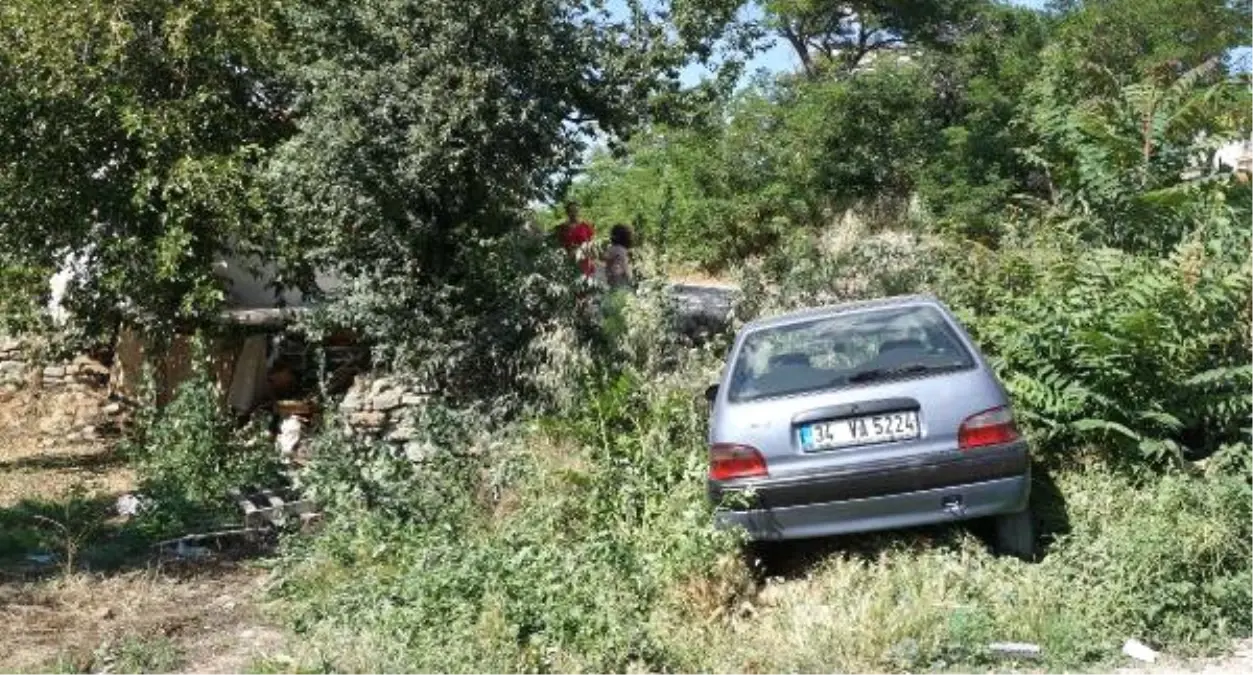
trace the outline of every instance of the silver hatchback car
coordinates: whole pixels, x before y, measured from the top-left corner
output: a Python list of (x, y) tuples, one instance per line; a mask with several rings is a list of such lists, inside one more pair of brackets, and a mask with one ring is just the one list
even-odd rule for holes
[(1016, 429), (1007, 394), (964, 329), (942, 302), (930, 296), (905, 296), (803, 311), (749, 323), (736, 336), (721, 381), (706, 392), (712, 408), (709, 432), (710, 463), (708, 487), (721, 525), (741, 525), (753, 540), (808, 538), (994, 516), (998, 547), (1021, 558), (1034, 555), (1035, 533), (1028, 507), (1031, 480), (1027, 444)]

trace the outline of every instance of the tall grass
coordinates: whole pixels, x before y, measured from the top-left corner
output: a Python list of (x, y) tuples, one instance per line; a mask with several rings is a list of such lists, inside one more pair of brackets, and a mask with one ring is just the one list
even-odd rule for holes
[(1044, 665), (1053, 670), (1109, 661), (1125, 638), (1135, 637), (1176, 653), (1195, 653), (1221, 646), (1234, 636), (1248, 635), (1250, 602), (1249, 513), (1247, 485), (1235, 477), (1210, 483), (1194, 477), (1171, 476), (1154, 485), (1137, 485), (1105, 469), (1093, 467), (1063, 474), (1058, 483), (1068, 513), (1070, 532), (1056, 538), (1043, 562), (1034, 565), (990, 555), (984, 543), (965, 528), (848, 538), (798, 579), (769, 583), (759, 595), (756, 610), (723, 624), (699, 626), (677, 623), (676, 642), (692, 645), (684, 664), (713, 671), (856, 672), (979, 667), (990, 663), (989, 643), (1021, 640), (1042, 646)]
[[(1109, 660), (1128, 636), (1175, 653), (1209, 652), (1250, 631), (1251, 536), (1247, 444), (1231, 444), (1199, 472), (1187, 464), (1141, 464), (1146, 470), (1127, 471), (1126, 456), (1107, 447), (1051, 444), (1034, 497), (1048, 527), (1046, 556), (1037, 565), (991, 555), (976, 525), (841, 538), (820, 544), (780, 547), (761, 558), (729, 532), (715, 531), (705, 493), (705, 405), (699, 393), (718, 371), (720, 355), (675, 342), (658, 289), (648, 285), (604, 324), (611, 329), (590, 347), (573, 331), (556, 332), (535, 344), (549, 364), (533, 381), (548, 394), (548, 411), (503, 426), (479, 421), (473, 414), (429, 411), (419, 430), (436, 453), (416, 464), (381, 448), (327, 438), (303, 481), (330, 502), (333, 517), (321, 537), (290, 542), (278, 595), (309, 639), (309, 663), (366, 671), (887, 671), (985, 667), (992, 641), (1025, 641), (1041, 645), (1044, 668), (1077, 668)], [(908, 291), (935, 282), (936, 243), (884, 234), (871, 246), (829, 255), (802, 245), (746, 274), (744, 316), (805, 304)], [(814, 552), (813, 560), (787, 561), (797, 550)]]
[[(672, 627), (655, 619), (663, 607), (682, 604), (681, 588), (699, 589), (710, 605), (725, 603), (750, 586), (738, 559), (734, 536), (714, 530), (703, 500), (704, 457), (695, 398), (682, 391), (655, 391), (624, 374), (605, 384), (579, 415), (510, 429), (514, 441), (490, 457), (425, 468), (437, 472), (461, 471), (481, 477), (448, 511), (413, 520), (358, 513), (335, 519), (328, 532), (293, 555), (283, 591), (320, 644), (332, 645), (336, 668), (429, 671), (617, 671), (636, 666), (652, 670), (667, 668), (676, 657), (665, 637)], [(423, 490), (420, 477), (411, 489)]]
[(1177, 473), (1143, 483), (1096, 462), (1056, 473), (1056, 490), (1037, 490), (1048, 502), (1053, 532), (1045, 560), (1035, 565), (993, 555), (970, 527), (957, 527), (843, 538), (822, 544), (814, 561), (790, 566), (767, 555), (764, 569), (731, 535), (713, 530), (704, 492), (704, 416), (698, 396), (710, 363), (692, 354), (667, 374), (643, 379), (631, 369), (584, 383), (582, 403), (555, 418), (516, 425), (499, 433), (496, 447), (433, 461), (403, 485), (413, 496), (436, 489), (445, 508), (406, 513), (360, 508), (347, 499), (320, 538), (292, 544), (278, 593), (312, 646), (306, 658), (345, 671), (880, 671), (981, 667), (989, 662), (988, 643), (1023, 640), (1041, 645), (1047, 668), (1072, 668), (1103, 661), (1129, 636), (1177, 653), (1207, 652), (1250, 630), (1250, 498), (1248, 480), (1227, 474), (1208, 478)]

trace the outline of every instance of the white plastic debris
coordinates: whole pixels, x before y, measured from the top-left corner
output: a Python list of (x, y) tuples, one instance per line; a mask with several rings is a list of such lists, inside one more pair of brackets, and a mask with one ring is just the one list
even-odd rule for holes
[(988, 646), (989, 652), (1011, 658), (1038, 658), (1041, 654), (1041, 649), (1037, 644), (1025, 643), (1006, 642), (1002, 643), (993, 643)]
[(1141, 661), (1151, 663), (1155, 662), (1159, 653), (1136, 639), (1129, 639), (1123, 644), (1122, 653), (1131, 658)]
[(55, 560), (55, 556), (49, 553), (32, 553), (26, 555), (26, 560), (30, 562), (42, 565), (52, 564)]
[(289, 458), (294, 454), (296, 449), (302, 438), (303, 424), (297, 417), (289, 416), (282, 421), (277, 439), (280, 451), (283, 458)]
[(143, 505), (139, 497), (133, 494), (128, 493), (120, 496), (116, 502), (116, 509), (118, 514), (127, 517), (138, 515)]

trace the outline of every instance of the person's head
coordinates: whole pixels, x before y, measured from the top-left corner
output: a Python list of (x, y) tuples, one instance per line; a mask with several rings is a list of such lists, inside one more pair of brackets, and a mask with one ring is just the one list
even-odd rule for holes
[(611, 227), (610, 238), (611, 244), (619, 245), (628, 249), (632, 247), (633, 239), (632, 231), (627, 225), (621, 224)]
[(579, 216), (579, 205), (574, 201), (569, 201), (565, 203), (565, 213), (570, 220), (577, 220)]

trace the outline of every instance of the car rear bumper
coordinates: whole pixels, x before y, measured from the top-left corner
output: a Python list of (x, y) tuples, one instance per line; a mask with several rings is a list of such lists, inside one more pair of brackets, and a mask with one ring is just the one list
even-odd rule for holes
[(720, 508), (715, 518), (720, 525), (741, 525), (752, 539), (793, 539), (914, 526), (1019, 512), (1026, 507), (1030, 491), (1030, 472), (1026, 444), (1021, 442), (964, 454), (951, 454), (890, 467), (866, 467), (836, 474), (779, 479), (764, 479), (733, 485), (710, 484), (710, 494), (717, 504), (726, 493), (743, 493), (739, 500), (727, 500), (734, 507)]

